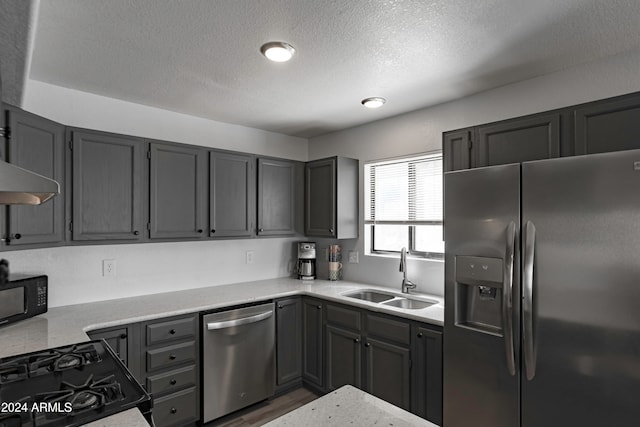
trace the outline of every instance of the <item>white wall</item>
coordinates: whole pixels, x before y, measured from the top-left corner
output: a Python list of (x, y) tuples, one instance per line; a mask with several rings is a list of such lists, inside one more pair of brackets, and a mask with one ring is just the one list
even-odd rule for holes
[[(441, 134), (445, 131), (524, 115), (633, 92), (640, 90), (640, 49), (529, 80), (505, 86), (440, 105), (323, 136), (309, 139), (309, 160), (338, 155), (356, 158), (362, 162), (441, 149)], [(344, 274), (346, 279), (372, 283), (399, 288), (401, 279), (397, 259), (368, 256), (362, 256), (364, 249), (364, 240), (361, 236), (357, 241), (343, 241), (344, 250), (354, 249), (360, 252), (360, 264), (344, 264)], [(409, 279), (417, 283), (422, 291), (443, 294), (444, 267), (442, 262), (419, 260), (409, 260)], [(363, 236), (362, 170), (360, 180), (361, 197), (360, 204), (360, 235)]]
[[(238, 240), (67, 247), (7, 252), (4, 256), (9, 259), (11, 271), (15, 273), (43, 273), (49, 276), (49, 302), (52, 307), (57, 306), (199, 287), (287, 276), (290, 264), (296, 258), (295, 238), (268, 238)], [(303, 161), (307, 159), (307, 140), (246, 127), (222, 123), (73, 90), (36, 81), (28, 80), (23, 109), (64, 124), (125, 134), (280, 157)], [(102, 263), (104, 259), (116, 259), (116, 277), (102, 277)], [(254, 252), (254, 264), (245, 265), (245, 253), (250, 250)]]

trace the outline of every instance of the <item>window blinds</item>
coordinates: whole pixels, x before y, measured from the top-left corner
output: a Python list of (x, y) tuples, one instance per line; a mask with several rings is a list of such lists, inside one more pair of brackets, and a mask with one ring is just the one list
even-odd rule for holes
[(442, 154), (432, 154), (416, 157), (385, 161), (365, 164), (365, 224), (407, 224), (411, 225), (428, 224), (442, 224)]

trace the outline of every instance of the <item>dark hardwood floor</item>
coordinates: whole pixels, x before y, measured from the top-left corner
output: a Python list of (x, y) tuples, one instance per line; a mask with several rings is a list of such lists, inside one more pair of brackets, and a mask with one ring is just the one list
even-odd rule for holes
[(302, 387), (279, 396), (256, 404), (223, 417), (206, 424), (202, 427), (239, 427), (260, 426), (305, 404), (318, 398), (320, 396)]

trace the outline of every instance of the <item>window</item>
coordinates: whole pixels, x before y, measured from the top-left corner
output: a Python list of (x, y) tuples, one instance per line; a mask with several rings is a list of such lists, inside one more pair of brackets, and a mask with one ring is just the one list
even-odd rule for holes
[(405, 246), (411, 254), (436, 259), (443, 259), (444, 252), (442, 210), (442, 153), (432, 153), (426, 155), (368, 163), (365, 164), (365, 226), (367, 230), (368, 247), (372, 253), (390, 253), (399, 252)]

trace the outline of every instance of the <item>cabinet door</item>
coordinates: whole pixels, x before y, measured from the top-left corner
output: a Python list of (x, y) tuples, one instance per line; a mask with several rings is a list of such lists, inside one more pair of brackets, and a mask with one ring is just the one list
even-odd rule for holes
[(73, 131), (73, 209), (72, 234), (73, 240), (141, 240), (143, 236), (143, 183), (142, 141), (136, 139), (93, 132)]
[(277, 381), (277, 385), (282, 385), (300, 378), (302, 373), (301, 364), (301, 303), (300, 298), (291, 298), (289, 299), (276, 301), (276, 327)]
[(323, 377), (324, 338), (323, 333), (323, 303), (319, 300), (305, 298), (302, 302), (303, 332), (303, 343), (302, 372), (304, 380), (314, 384), (322, 389), (324, 384)]
[(206, 195), (205, 189), (206, 175), (206, 152), (203, 150), (168, 144), (150, 143), (150, 238), (200, 238), (204, 236), (205, 205)]
[(480, 167), (514, 163), (559, 157), (560, 153), (560, 114), (551, 114), (511, 120), (491, 125), (477, 127), (478, 140), (473, 149), (476, 155), (476, 166)]
[(413, 349), (412, 396), (411, 411), (417, 415), (439, 425), (442, 425), (442, 394), (443, 390), (442, 377), (442, 333), (419, 326), (413, 326)]
[(258, 159), (258, 235), (280, 235), (293, 234), (295, 230), (295, 220), (294, 216), (295, 196), (294, 178), (295, 174), (294, 163), (290, 161), (266, 159)]
[(361, 338), (360, 334), (331, 326), (326, 326), (326, 378), (327, 390), (331, 391), (348, 384), (356, 387), (361, 388), (361, 359), (362, 355), (361, 348)]
[(132, 374), (139, 380), (143, 378), (140, 369), (140, 343), (137, 332), (137, 324), (133, 324), (128, 326), (122, 327), (102, 329), (88, 332), (88, 336), (93, 340), (104, 339), (111, 348), (127, 367)]
[(336, 158), (331, 158), (307, 163), (305, 169), (305, 234), (309, 236), (328, 237), (336, 237)]
[(443, 153), (444, 165), (443, 163), (444, 172), (466, 169), (471, 167), (470, 159), (471, 147), (470, 129), (465, 129), (461, 130), (449, 132), (443, 134)]
[(410, 410), (410, 349), (383, 341), (367, 337), (365, 344), (365, 391), (386, 401), (406, 410)]
[(44, 204), (36, 206), (23, 205), (25, 206), (13, 205), (9, 207), (9, 226), (8, 245), (13, 246), (33, 244), (62, 242), (64, 238), (64, 187), (63, 183), (64, 175), (64, 126), (60, 124), (26, 112), (14, 107), (7, 107), (7, 116), (10, 133), (8, 148), (8, 162), (55, 180), (60, 184), (60, 194)]
[(574, 111), (575, 137), (575, 155), (599, 153), (640, 148), (640, 95), (636, 94), (632, 97), (628, 97), (623, 99), (602, 101), (589, 104)]
[(251, 236), (253, 232), (256, 213), (255, 208), (256, 186), (254, 157), (249, 155), (243, 155), (220, 152), (210, 152), (210, 183), (209, 190), (210, 196), (209, 200), (210, 206), (210, 237), (219, 237)]

